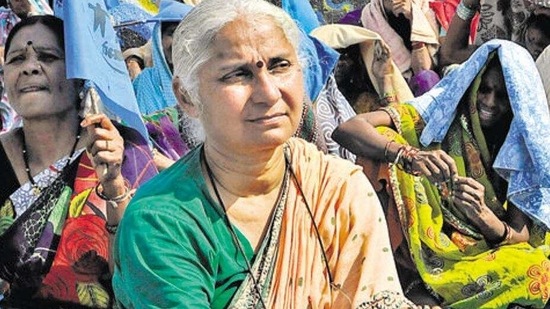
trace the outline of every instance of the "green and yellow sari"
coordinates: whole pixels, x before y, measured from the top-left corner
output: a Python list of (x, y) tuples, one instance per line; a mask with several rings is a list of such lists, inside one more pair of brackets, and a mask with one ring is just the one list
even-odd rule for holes
[[(389, 188), (395, 204), (390, 203), (390, 217), (393, 212), (396, 218), (389, 218), (387, 222), (399, 222), (400, 226), (389, 229), (403, 234), (392, 238), (405, 241), (415, 267), (427, 288), (442, 300), (443, 305), (455, 308), (505, 308), (512, 304), (542, 309), (550, 297), (550, 237), (543, 228), (535, 224), (531, 227), (529, 242), (493, 247), (484, 240), (481, 233), (468, 223), (465, 217), (443, 193), (445, 189), (430, 182), (424, 177), (416, 177), (406, 173), (394, 165), (389, 168)], [(485, 204), (502, 220), (506, 214), (505, 192), (498, 184), (502, 181), (491, 167), (493, 158), (480, 125), (476, 107), (476, 95), (481, 79), (481, 72), (474, 81), (467, 96), (460, 104), (455, 117), (442, 143), (433, 143), (428, 147), (423, 147), (418, 141), (425, 124), (415, 107), (407, 104), (390, 105), (386, 110), (392, 118), (398, 132), (385, 128), (377, 128), (381, 133), (397, 142), (426, 150), (443, 149), (455, 160), (459, 175), (473, 178), (485, 186)]]

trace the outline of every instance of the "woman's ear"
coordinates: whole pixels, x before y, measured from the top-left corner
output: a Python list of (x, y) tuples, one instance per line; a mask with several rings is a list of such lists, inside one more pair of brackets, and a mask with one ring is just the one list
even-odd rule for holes
[(172, 83), (173, 92), (181, 108), (190, 116), (194, 118), (199, 118), (199, 110), (197, 106), (192, 102), (188, 93), (183, 87), (181, 80), (178, 76), (174, 76)]

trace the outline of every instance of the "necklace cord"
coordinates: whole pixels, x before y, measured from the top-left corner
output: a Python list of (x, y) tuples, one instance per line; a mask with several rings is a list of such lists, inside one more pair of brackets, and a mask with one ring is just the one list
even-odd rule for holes
[[(290, 173), (297, 187), (300, 194), (302, 195), (304, 203), (310, 218), (321, 250), (322, 256), (330, 286), (342, 292), (345, 297), (349, 299), (349, 297), (341, 290), (340, 286), (335, 284), (328, 262), (328, 260), (323, 242), (317, 225), (315, 221), (313, 213), (304, 193), (301, 185), (292, 167), (289, 152), (291, 147), (285, 147), (284, 155), (286, 167)], [(245, 259), (247, 266), (247, 270), (254, 284), (254, 288), (259, 295), (260, 302), (262, 303), (263, 308), (268, 308), (263, 301), (261, 292), (259, 290), (249, 262), (247, 259), (243, 249), (232, 226), (226, 211), (226, 209), (214, 179), (213, 173), (209, 165), (204, 152), (204, 147), (201, 152), (202, 159), (205, 165), (209, 179), (212, 184), (216, 197), (223, 211), (225, 221), (234, 241), (237, 245), (237, 247)]]
[(312, 224), (319, 244), (321, 248), (322, 255), (330, 285), (331, 286), (339, 288), (334, 283), (333, 277), (328, 264), (328, 260), (322, 239), (317, 225), (314, 219), (313, 213), (304, 193), (301, 185), (297, 178), (297, 177), (290, 163), (290, 158), (287, 152), (285, 152), (285, 159), (287, 162), (288, 167), (289, 165), (290, 172), (302, 197), (310, 218), (313, 224)]
[[(32, 174), (30, 170), (29, 160), (27, 146), (25, 136), (25, 134), (22, 128), (21, 129), (22, 147), (23, 159), (25, 166), (25, 170), (27, 174), (27, 176), (30, 182), (33, 187), (37, 188), (37, 185)], [(78, 126), (77, 131), (77, 133), (75, 141), (72, 147), (66, 163), (62, 170), (66, 168), (69, 164), (71, 161), (71, 159), (75, 152), (76, 148), (81, 136), (81, 128), (82, 127)]]
[[(285, 160), (287, 161), (287, 165), (299, 191), (303, 198), (304, 203), (310, 217), (321, 251), (323, 260), (329, 281), (329, 286), (341, 292), (341, 293), (349, 303), (351, 308), (352, 304), (352, 301), (348, 294), (342, 290), (340, 284), (335, 284), (331, 271), (329, 266), (325, 248), (317, 225), (315, 221), (313, 213), (304, 193), (301, 185), (292, 167), (291, 161), (288, 152), (285, 151)], [(287, 151), (291, 151), (289, 146)]]
[(252, 267), (245, 253), (241, 243), (237, 236), (235, 231), (229, 219), (225, 205), (222, 199), (216, 184), (213, 173), (206, 159), (204, 148), (204, 146), (201, 152), (201, 156), (206, 168), (209, 179), (211, 183), (217, 199), (223, 211), (224, 219), (226, 225), (239, 252), (243, 257), (245, 261), (247, 269), (247, 272), (251, 279), (255, 291), (258, 295), (262, 308), (267, 309), (267, 306), (263, 300), (262, 294), (252, 271)]

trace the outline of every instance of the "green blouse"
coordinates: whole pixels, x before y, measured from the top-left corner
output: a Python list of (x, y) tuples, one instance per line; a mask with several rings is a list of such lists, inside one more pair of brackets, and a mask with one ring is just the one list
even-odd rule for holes
[[(119, 305), (128, 308), (225, 308), (246, 276), (247, 271), (246, 262), (236, 247), (224, 219), (222, 210), (209, 194), (201, 169), (200, 158), (201, 147), (197, 147), (184, 158), (140, 188), (125, 212), (117, 233), (114, 252), (115, 270), (113, 278), (113, 286)], [(250, 263), (252, 263), (253, 250), (246, 238), (234, 227)]]

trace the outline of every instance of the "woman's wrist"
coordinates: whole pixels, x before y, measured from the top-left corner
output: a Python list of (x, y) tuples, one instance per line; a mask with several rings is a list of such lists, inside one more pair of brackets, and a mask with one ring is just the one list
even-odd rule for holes
[(128, 182), (124, 179), (122, 175), (117, 176), (119, 177), (105, 181), (99, 182), (98, 186), (102, 194), (107, 200), (120, 195), (123, 194), (128, 186)]
[[(119, 205), (122, 204), (126, 205), (128, 201), (132, 196), (133, 191), (131, 190), (131, 186), (127, 180), (123, 179), (122, 182), (122, 187), (120, 184), (113, 186), (114, 185), (106, 186), (100, 182), (95, 189), (96, 195), (101, 199), (107, 202), (107, 205), (114, 209), (118, 208)], [(109, 191), (106, 190), (109, 189)]]
[(389, 92), (393, 90), (393, 73), (384, 73), (383, 75), (379, 75), (375, 76), (375, 78), (374, 82), (378, 85), (379, 93), (382, 94), (386, 92)]
[(512, 229), (505, 221), (501, 221), (503, 225), (503, 229), (501, 235), (497, 238), (491, 239), (487, 239), (488, 244), (492, 247), (496, 247), (511, 243), (512, 233)]

